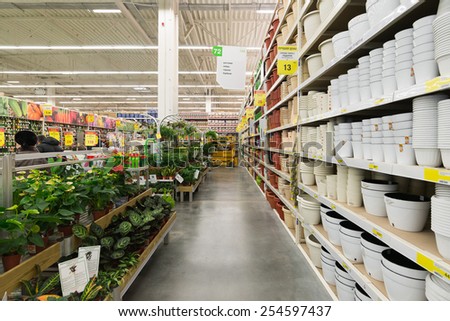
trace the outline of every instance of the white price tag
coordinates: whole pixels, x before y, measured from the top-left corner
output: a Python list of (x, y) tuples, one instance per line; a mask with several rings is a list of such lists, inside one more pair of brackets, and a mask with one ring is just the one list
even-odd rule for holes
[(151, 174), (153, 175), (150, 175), (149, 180), (150, 178), (150, 183), (154, 184), (157, 183), (157, 176), (155, 174)]
[(198, 179), (200, 171), (198, 170), (196, 170), (194, 174), (194, 178), (197, 179)]
[(183, 177), (178, 174), (175, 176), (175, 179), (180, 183), (182, 183), (184, 181)]
[(97, 245), (99, 246), (84, 247), (80, 247), (78, 250), (78, 257), (80, 258), (84, 256), (86, 259), (88, 269), (89, 277), (90, 278), (94, 277), (94, 276), (98, 275), (100, 256), (101, 246)]

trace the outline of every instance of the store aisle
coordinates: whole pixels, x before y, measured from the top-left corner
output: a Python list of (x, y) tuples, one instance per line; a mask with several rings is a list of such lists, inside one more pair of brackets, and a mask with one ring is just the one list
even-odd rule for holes
[(296, 300), (330, 300), (329, 296), (278, 220), (270, 207), (244, 168), (218, 168), (209, 173), (206, 181), (194, 196), (194, 203), (177, 203), (177, 221), (171, 233), (170, 244), (159, 249), (148, 263), (126, 295), (123, 300)]

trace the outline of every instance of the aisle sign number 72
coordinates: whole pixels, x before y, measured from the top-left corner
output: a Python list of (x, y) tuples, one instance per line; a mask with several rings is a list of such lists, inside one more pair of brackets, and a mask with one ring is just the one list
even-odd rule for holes
[(277, 69), (278, 75), (292, 75), (296, 73), (298, 68), (297, 46), (286, 45), (284, 46), (278, 46)]

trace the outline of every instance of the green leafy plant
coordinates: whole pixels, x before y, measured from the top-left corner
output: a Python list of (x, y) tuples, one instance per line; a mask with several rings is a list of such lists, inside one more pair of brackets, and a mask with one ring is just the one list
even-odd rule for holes
[(60, 278), (59, 273), (52, 274), (52, 275), (45, 279), (43, 279), (41, 270), (39, 265), (35, 266), (37, 276), (35, 279), (29, 280), (22, 280), (21, 283), (25, 291), (25, 295), (31, 300), (35, 299), (40, 296), (51, 293), (56, 290), (56, 289), (60, 284)]

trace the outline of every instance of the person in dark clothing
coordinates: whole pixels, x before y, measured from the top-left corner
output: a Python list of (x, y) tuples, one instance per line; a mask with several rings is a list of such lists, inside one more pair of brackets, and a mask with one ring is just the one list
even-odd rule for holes
[(61, 146), (60, 147), (60, 142), (56, 139), (52, 137), (45, 137), (42, 142), (37, 147), (37, 148), (41, 153), (54, 152), (62, 152), (63, 150)]
[(46, 137), (46, 136), (41, 134), (37, 136), (38, 141), (38, 145), (41, 144)]
[[(17, 154), (35, 153), (39, 153), (39, 151), (36, 147), (37, 137), (34, 133), (30, 131), (24, 130), (25, 131), (20, 131), (15, 134), (15, 142), (21, 146), (17, 150)], [(45, 164), (48, 162), (45, 158), (40, 158), (42, 159), (24, 160), (16, 161), (15, 164), (16, 167), (20, 167), (36, 165)]]

